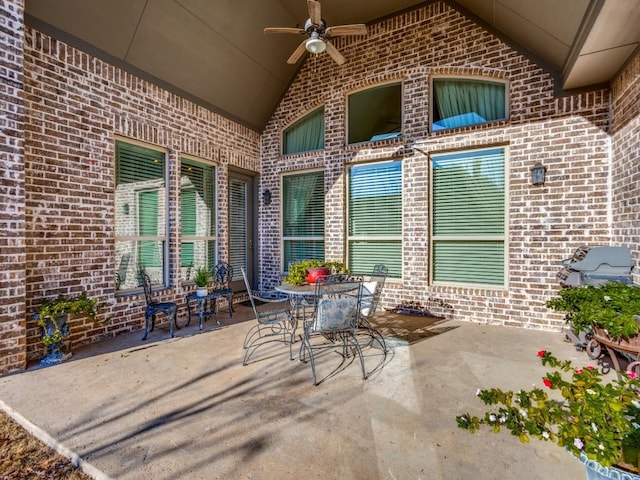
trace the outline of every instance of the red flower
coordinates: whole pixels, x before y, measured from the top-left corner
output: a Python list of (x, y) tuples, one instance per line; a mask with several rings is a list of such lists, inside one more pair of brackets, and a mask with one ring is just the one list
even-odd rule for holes
[(589, 370), (593, 370), (596, 369), (592, 366), (586, 366), (585, 368)]
[(549, 379), (545, 378), (544, 380), (543, 378), (543, 382), (546, 387), (550, 388), (552, 387), (552, 383)]
[(539, 352), (538, 350), (537, 356), (541, 358), (546, 354), (546, 350), (540, 350)]
[(583, 369), (582, 368), (578, 368), (577, 370), (576, 368), (576, 373), (579, 374), (583, 373)]

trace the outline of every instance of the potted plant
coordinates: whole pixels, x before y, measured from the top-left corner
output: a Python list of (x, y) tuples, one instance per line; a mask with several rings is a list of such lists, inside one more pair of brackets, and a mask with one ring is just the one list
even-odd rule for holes
[(34, 316), (41, 331), (41, 340), (49, 352), (41, 361), (41, 365), (50, 365), (60, 363), (71, 355), (71, 352), (65, 351), (65, 342), (70, 333), (68, 322), (69, 316), (84, 316), (95, 322), (98, 314), (97, 299), (90, 299), (85, 290), (78, 296), (66, 296), (61, 294), (53, 300), (46, 300), (42, 302), (38, 311)]
[(557, 297), (547, 301), (546, 306), (555, 310), (567, 312), (564, 319), (576, 333), (583, 332), (589, 332), (596, 328), (603, 329), (613, 340), (628, 339), (640, 333), (640, 325), (637, 320), (640, 313), (640, 287), (616, 282), (612, 282), (597, 286), (589, 285), (578, 287), (573, 287), (560, 290)]
[[(503, 427), (526, 444), (531, 437), (555, 443), (583, 461), (587, 469), (587, 478), (610, 478), (605, 476), (597, 477), (592, 471), (605, 474), (616, 472), (615, 478), (640, 479), (637, 474), (640, 463), (640, 381), (634, 372), (628, 372), (607, 383), (603, 382), (602, 373), (595, 367), (574, 368), (570, 361), (560, 361), (549, 352), (543, 350), (538, 352), (542, 364), (555, 369), (543, 376), (543, 384), (549, 390), (559, 392), (552, 399), (543, 388), (535, 387), (529, 391), (512, 392), (496, 388), (478, 390), (477, 395), (486, 405), (497, 405), (496, 409), (485, 413), (481, 418), (466, 413), (456, 417), (457, 426), (473, 433), (485, 425), (498, 433)], [(620, 477), (620, 471), (634, 473), (626, 473), (627, 477)]]
[(194, 277), (194, 282), (198, 288), (197, 288), (196, 292), (197, 296), (207, 296), (208, 292), (207, 288), (209, 284), (211, 279), (211, 275), (209, 271), (204, 267), (202, 266), (197, 268)]
[(297, 262), (290, 265), (288, 274), (283, 280), (292, 285), (301, 285), (305, 283), (315, 283), (317, 276), (326, 275), (333, 273), (349, 273), (344, 263), (335, 261), (327, 261), (314, 259), (310, 259)]

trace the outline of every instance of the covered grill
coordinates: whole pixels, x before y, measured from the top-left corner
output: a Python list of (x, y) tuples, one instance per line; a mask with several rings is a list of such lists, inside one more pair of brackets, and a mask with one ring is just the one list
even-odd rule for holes
[(629, 248), (616, 246), (597, 246), (593, 247), (581, 246), (576, 250), (571, 258), (563, 260), (563, 267), (557, 275), (562, 287), (571, 287), (585, 285), (598, 285), (608, 282), (618, 282), (628, 284), (632, 283), (632, 271), (634, 263)]

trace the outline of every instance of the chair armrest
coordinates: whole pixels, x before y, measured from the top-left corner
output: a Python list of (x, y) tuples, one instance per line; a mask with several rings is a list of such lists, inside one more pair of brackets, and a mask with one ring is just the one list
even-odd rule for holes
[(272, 303), (283, 302), (289, 300), (289, 296), (281, 292), (274, 290), (268, 291), (253, 291), (252, 294), (254, 300), (258, 300), (263, 302)]

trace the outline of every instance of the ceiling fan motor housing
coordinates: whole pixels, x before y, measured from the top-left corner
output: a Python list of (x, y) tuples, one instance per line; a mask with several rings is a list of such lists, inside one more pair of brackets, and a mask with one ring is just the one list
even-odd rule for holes
[(325, 32), (326, 26), (326, 22), (322, 19), (319, 26), (315, 26), (312, 22), (310, 18), (306, 20), (304, 28), (307, 34), (311, 35), (313, 32), (317, 32), (317, 34), (321, 37), (323, 37)]

